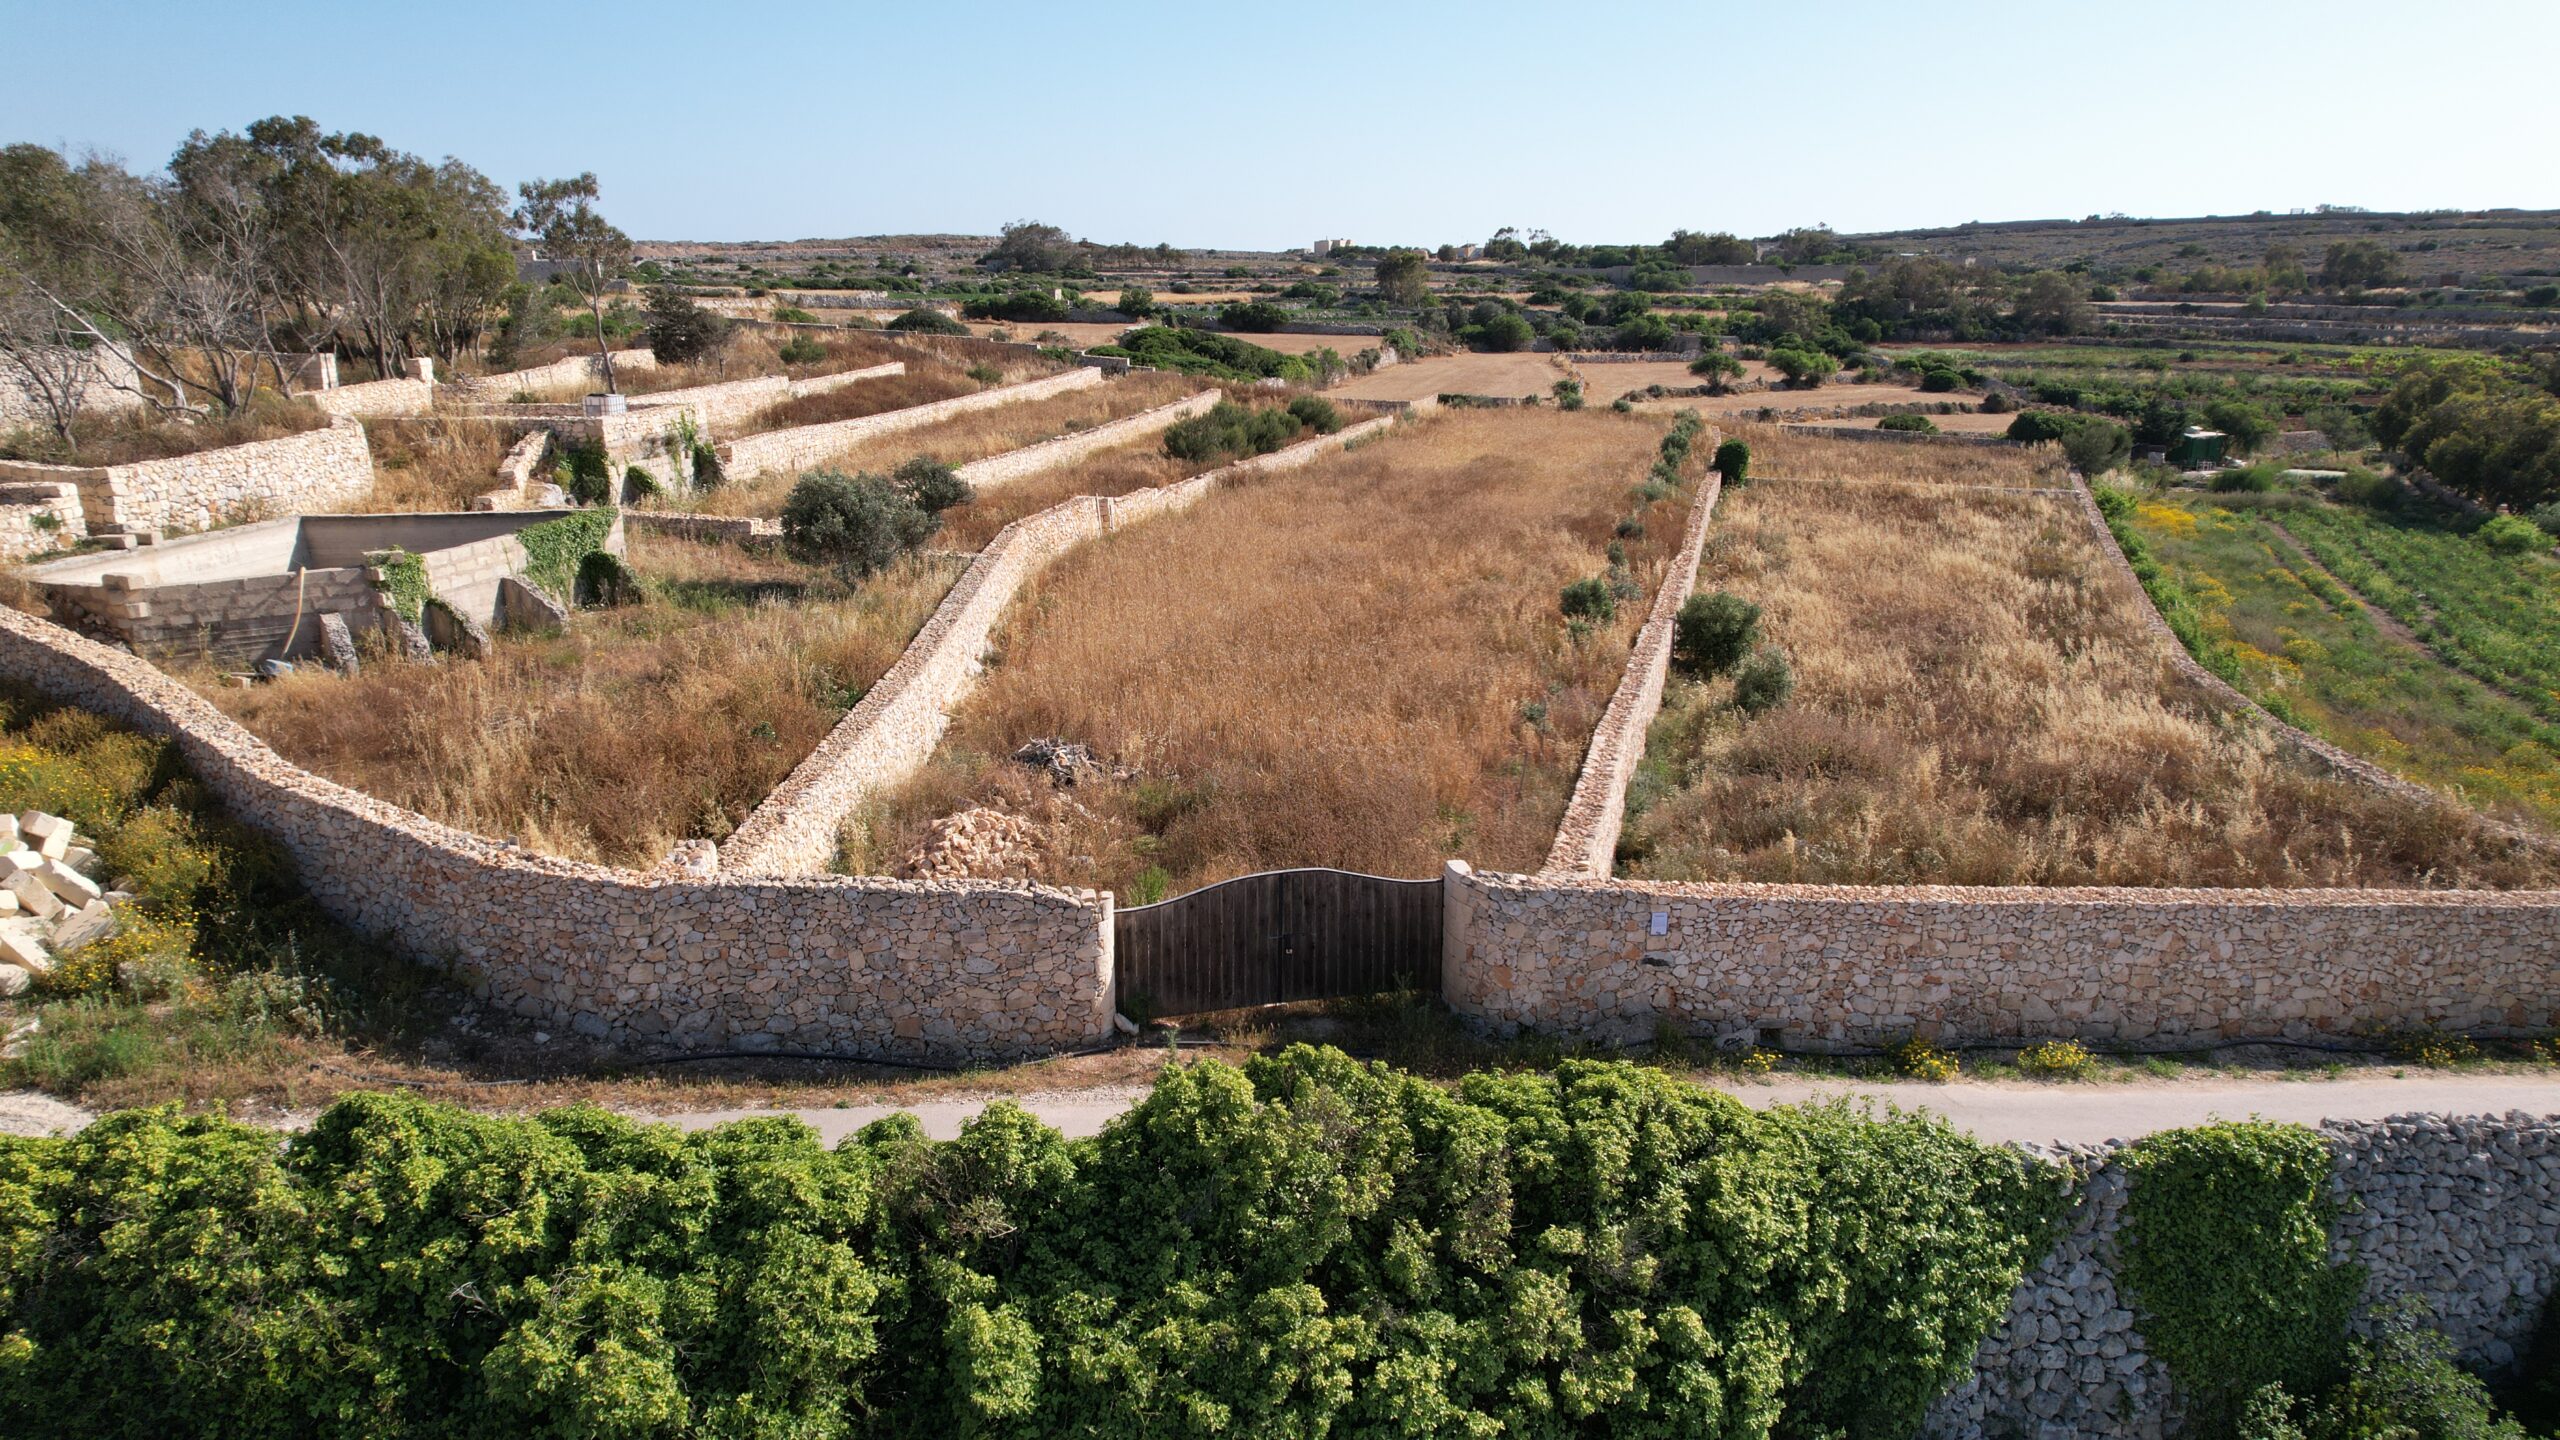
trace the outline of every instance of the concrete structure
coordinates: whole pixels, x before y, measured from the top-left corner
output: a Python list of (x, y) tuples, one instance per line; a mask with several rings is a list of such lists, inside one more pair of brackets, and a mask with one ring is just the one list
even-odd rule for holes
[[(252, 524), (124, 551), (76, 557), (36, 566), (29, 572), (56, 616), (84, 631), (122, 642), (146, 657), (202, 654), (239, 666), (266, 659), (302, 659), (322, 652), (321, 616), (336, 615), (357, 632), (390, 628), (393, 608), (373, 557), (394, 548), (421, 556), (430, 592), (457, 615), (484, 628), (502, 624), (501, 582), (525, 575), (527, 557), (516, 533), (575, 511), (311, 516)], [(606, 549), (621, 551), (619, 524), (607, 537)]]
[(68, 482), (78, 489), (89, 534), (100, 535), (154, 531), (195, 531), (245, 520), (325, 508), (363, 496), (373, 484), (372, 460), (362, 425), (339, 417), (320, 428), (287, 437), (135, 463), (96, 467), (0, 462), (0, 483)]

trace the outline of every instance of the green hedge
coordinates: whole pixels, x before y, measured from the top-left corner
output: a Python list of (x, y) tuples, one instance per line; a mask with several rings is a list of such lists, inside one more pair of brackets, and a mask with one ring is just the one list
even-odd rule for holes
[(1550, 1074), (1472, 1076), (1454, 1090), (1302, 1046), (1238, 1069), (1209, 1062), (1169, 1068), (1150, 1096), (1097, 1139), (1069, 1141), (1001, 1102), (952, 1143), (928, 1142), (906, 1116), (874, 1124), (831, 1152), (790, 1119), (753, 1119), (690, 1135), (580, 1107), (529, 1118), (478, 1115), (404, 1096), (352, 1097), (281, 1148), (269, 1132), (166, 1110), (117, 1113), (72, 1139), (0, 1139), (0, 1433), (57, 1435), (1032, 1436), (1897, 1436), (1913, 1433), (1929, 1400), (1958, 1377), (2050, 1233), (2062, 1197), (2056, 1170), (1918, 1119), (1873, 1120), (1835, 1106), (1758, 1114), (1731, 1099), (1627, 1064), (1574, 1062)]

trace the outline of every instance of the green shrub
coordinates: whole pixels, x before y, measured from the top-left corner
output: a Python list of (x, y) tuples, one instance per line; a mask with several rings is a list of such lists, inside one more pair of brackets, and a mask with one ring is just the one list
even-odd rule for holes
[(1926, 416), (1915, 414), (1894, 414), (1883, 417), (1878, 423), (1877, 428), (1882, 431), (1928, 434), (1939, 434), (1939, 427)]
[(1585, 401), (1582, 383), (1571, 378), (1556, 381), (1550, 389), (1559, 409), (1569, 411), (1578, 411), (1584, 407)]
[(2554, 501), (2537, 507), (2527, 514), (2527, 518), (2547, 535), (2560, 540), (2560, 501)]
[(2151, 1349), (2206, 1416), (2235, 1415), (2262, 1386), (2281, 1385), (2294, 1394), (2317, 1393), (2336, 1376), (2345, 1353), (2347, 1319), (2364, 1280), (2360, 1268), (2331, 1264), (2329, 1235), (2336, 1205), (2330, 1194), (2331, 1154), (2321, 1135), (2299, 1126), (2234, 1121), (2156, 1134), (2127, 1147), (2122, 1159), (2131, 1177), (2119, 1274), (2139, 1313)]
[(1700, 677), (1718, 676), (1734, 668), (1750, 653), (1757, 640), (1761, 607), (1731, 593), (1689, 595), (1676, 614), (1672, 653), (1675, 664)]
[(1317, 395), (1302, 395), (1292, 399), (1286, 407), (1288, 413), (1299, 421), (1306, 429), (1318, 434), (1333, 434), (1341, 430), (1345, 422), (1338, 408), (1331, 401)]
[(725, 481), (725, 473), (715, 446), (706, 440), (695, 443), (691, 450), (692, 482), (695, 488), (701, 490), (718, 489)]
[(644, 341), (660, 363), (684, 364), (703, 358), (719, 348), (729, 335), (729, 322), (699, 305), (689, 296), (666, 286), (651, 286), (646, 292)]
[(1570, 619), (1601, 623), (1612, 621), (1616, 617), (1617, 600), (1609, 581), (1603, 577), (1591, 577), (1570, 583), (1560, 591), (1560, 607), (1563, 614)]
[(2497, 515), (2482, 524), (2474, 533), (2474, 538), (2494, 552), (2505, 555), (2520, 555), (2550, 550), (2554, 537), (2532, 520), (2513, 515)]
[(1231, 456), (1245, 457), (1277, 451), (1299, 435), (1303, 424), (1297, 415), (1285, 408), (1253, 408), (1222, 399), (1209, 412), (1179, 421), (1165, 431), (1164, 448), (1174, 458), (1196, 462)]
[(1757, 1113), (1732, 1098), (1626, 1063), (1569, 1062), (1548, 1073), (1476, 1073), (1449, 1087), (1303, 1045), (1238, 1066), (1169, 1064), (1133, 1110), (1098, 1136), (1070, 1141), (1000, 1101), (951, 1141), (931, 1142), (907, 1115), (869, 1125), (831, 1150), (796, 1119), (759, 1118), (688, 1133), (587, 1108), (487, 1116), (401, 1094), (348, 1097), (295, 1136), (169, 1109), (112, 1114), (69, 1139), (0, 1139), (0, 1322), (8, 1326), (0, 1433), (57, 1436), (222, 1433), (290, 1435), (1066, 1435), (1102, 1431), (1174, 1435), (1905, 1436), (1956, 1379), (2051, 1235), (2062, 1190), (2042, 1163), (1915, 1116), (1872, 1120), (1835, 1103)]
[(1143, 287), (1129, 286), (1120, 291), (1114, 308), (1132, 320), (1142, 320), (1153, 314), (1156, 308), (1152, 292)]
[(1746, 715), (1757, 715), (1785, 703), (1792, 694), (1795, 682), (1791, 667), (1783, 651), (1774, 645), (1767, 645), (1760, 648), (1734, 670), (1734, 705)]
[(902, 313), (888, 322), (885, 328), (902, 332), (939, 335), (964, 336), (970, 333), (965, 323), (937, 310), (918, 308)]
[(603, 550), (593, 550), (579, 560), (574, 588), (574, 601), (581, 606), (615, 607), (636, 603), (643, 597), (644, 591), (638, 577), (620, 557)]
[(570, 500), (581, 505), (595, 506), (611, 504), (614, 499), (609, 463), (603, 448), (591, 445), (574, 445), (566, 448), (555, 470), (555, 480)]
[(1804, 388), (1817, 388), (1838, 371), (1839, 361), (1827, 353), (1817, 350), (1783, 349), (1772, 350), (1767, 362), (1781, 372), (1792, 385)]
[(927, 515), (938, 515), (943, 511), (973, 499), (973, 489), (954, 468), (929, 456), (916, 456), (901, 464), (892, 475), (899, 493)]
[(2225, 468), (2215, 473), (2211, 481), (2211, 489), (2218, 493), (2268, 493), (2278, 488), (2280, 481), (2276, 467), (2269, 464)]
[(899, 492), (891, 482), (874, 475), (820, 470), (802, 476), (786, 499), (780, 518), (785, 546), (791, 555), (806, 562), (834, 564), (854, 576), (867, 575), (923, 543), (936, 529), (936, 519)]
[(778, 349), (779, 358), (787, 365), (808, 365), (823, 361), (827, 355), (825, 347), (816, 338), (803, 334), (793, 334)]
[(1747, 443), (1738, 439), (1727, 439), (1718, 445), (1711, 464), (1726, 485), (1739, 486), (1747, 483), (1751, 453)]
[(2524, 1425), (2498, 1414), (2487, 1385), (2456, 1362), (2452, 1341), (2430, 1325), (2423, 1303), (2414, 1301), (2384, 1318), (2371, 1337), (2353, 1337), (2347, 1343), (2339, 1381), (2318, 1394), (2300, 1400), (2282, 1383), (2271, 1383), (2254, 1392), (2242, 1407), (2235, 1431), (2240, 1440), (2527, 1440)]
[(2349, 468), (2336, 483), (2335, 489), (2339, 499), (2347, 503), (2383, 512), (2389, 512), (2398, 509), (2406, 493), (2406, 486), (2395, 477), (2384, 475), (2359, 467)]
[(663, 489), (653, 474), (637, 464), (627, 465), (623, 478), (623, 494), (621, 498), (628, 502), (661, 496)]
[(777, 304), (772, 313), (772, 318), (778, 323), (807, 325), (819, 323), (819, 317), (807, 309), (787, 304)]
[(1267, 333), (1279, 331), (1292, 320), (1291, 312), (1284, 307), (1265, 301), (1230, 303), (1219, 314), (1220, 323), (1230, 330), (1251, 333)]

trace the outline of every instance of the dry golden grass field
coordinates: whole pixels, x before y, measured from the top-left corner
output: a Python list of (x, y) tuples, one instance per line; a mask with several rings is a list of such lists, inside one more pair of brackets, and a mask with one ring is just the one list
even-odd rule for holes
[[(1499, 868), (1535, 867), (1548, 849), (1593, 724), (1615, 688), (1644, 600), (1621, 601), (1615, 622), (1575, 637), (1558, 608), (1561, 586), (1607, 573), (1606, 551), (1622, 518), (1639, 517), (1643, 534), (1625, 540), (1633, 580), (1650, 590), (1687, 514), (1686, 494), (1647, 504), (1634, 495), (1666, 426), (1654, 419), (1542, 409), (1443, 413), (1304, 467), (1220, 491), (1190, 510), (1135, 526), (1070, 553), (1018, 600), (994, 641), (998, 656), (923, 775), (849, 827), (844, 860), (853, 870), (890, 871), (925, 841), (935, 820), (981, 805), (1023, 819), (1037, 835), (1033, 848), (1001, 873), (1116, 889), (1127, 903), (1270, 867), (1316, 865), (1425, 877), (1451, 854)], [(1007, 756), (1044, 736), (1080, 742), (1128, 773), (1061, 788)]]
[(1063, 336), (1065, 344), (1079, 350), (1110, 343), (1130, 327), (1130, 323), (968, 321), (972, 335), (990, 339), (1004, 338), (1014, 343), (1054, 344), (1059, 342), (1044, 338), (1052, 335)]
[(209, 671), (180, 675), (298, 765), (459, 827), (567, 858), (637, 866), (653, 864), (685, 837), (725, 837), (894, 661), (958, 574), (959, 561), (913, 557), (850, 589), (827, 570), (739, 550), (634, 534), (629, 560), (648, 585), (644, 603), (576, 614), (560, 635), (498, 638), (488, 659), (427, 666), (379, 661), (344, 679), (313, 665), (254, 689), (231, 688)]
[(2511, 886), (2552, 884), (2556, 866), (2487, 835), (2474, 817), (2308, 774), (2182, 679), (2146, 622), (2143, 596), (2111, 567), (2070, 496), (1997, 493), (1980, 485), (2036, 483), (2047, 460), (2024, 452), (1860, 445), (1765, 430), (1754, 435), (1754, 470), (1841, 479), (1767, 479), (1723, 498), (1697, 589), (1730, 591), (1763, 607), (1762, 633), (1790, 655), (1797, 683), (1791, 700), (1751, 717), (1733, 707), (1731, 681), (1676, 682), (1653, 732), (1619, 873), (1658, 880), (2153, 886)]
[[(1949, 414), (1930, 414), (1926, 416), (1942, 433), (1996, 436), (2004, 435), (2017, 418), (2014, 413), (1961, 412)], [(1827, 422), (1841, 428), (1860, 429), (1875, 429), (1883, 417), (1860, 417)]]
[(1536, 395), (1545, 400), (1555, 382), (1570, 375), (1555, 355), (1519, 352), (1506, 354), (1468, 353), (1432, 357), (1400, 364), (1348, 381), (1326, 393), (1346, 398), (1388, 401), (1427, 400), (1447, 392), (1504, 397)]
[[(827, 461), (828, 467), (849, 472), (891, 470), (904, 461), (922, 454), (958, 466), (1169, 404), (1203, 388), (1203, 382), (1170, 373), (1132, 374), (1094, 388), (966, 412), (919, 428), (891, 433), (851, 447)], [(669, 498), (665, 507), (720, 514), (772, 516), (778, 513), (798, 475), (779, 473), (689, 496)], [(864, 382), (849, 389), (861, 390), (884, 382)]]
[(1841, 383), (1836, 380), (1816, 388), (1800, 390), (1773, 389), (1725, 395), (1637, 402), (1640, 408), (1671, 410), (1692, 407), (1710, 418), (1728, 417), (1747, 419), (1766, 409), (1784, 415), (1792, 411), (1855, 408), (1870, 405), (1936, 405), (1956, 398), (1943, 393), (1921, 392), (1915, 386)]
[(1728, 427), (1727, 433), (1747, 443), (1751, 451), (1750, 473), (1755, 476), (1836, 480), (1846, 483), (1906, 482), (2022, 489), (2062, 489), (2070, 487), (2067, 465), (2057, 445), (2012, 448), (1875, 443), (1833, 440), (1813, 430), (1784, 425), (1739, 425)]
[[(1687, 361), (1595, 362), (1576, 357), (1575, 368), (1584, 379), (1587, 404), (1607, 404), (1622, 395), (1654, 385), (1683, 390), (1704, 383), (1701, 378), (1690, 373)], [(1776, 372), (1763, 361), (1745, 361), (1743, 375), (1736, 383), (1776, 380)]]

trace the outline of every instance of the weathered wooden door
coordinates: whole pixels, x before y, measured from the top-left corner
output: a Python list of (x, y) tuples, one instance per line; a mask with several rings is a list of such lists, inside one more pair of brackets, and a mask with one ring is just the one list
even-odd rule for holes
[(1442, 881), (1400, 880), (1328, 869), (1297, 869), (1240, 877), (1151, 905), (1121, 910), (1115, 916), (1115, 962), (1123, 1008), (1165, 1016), (1410, 989), (1438, 993), (1441, 969)]

